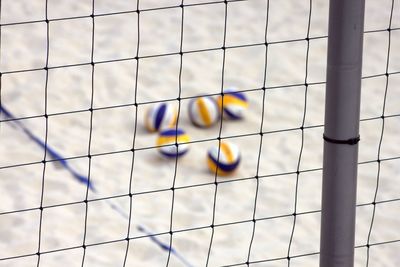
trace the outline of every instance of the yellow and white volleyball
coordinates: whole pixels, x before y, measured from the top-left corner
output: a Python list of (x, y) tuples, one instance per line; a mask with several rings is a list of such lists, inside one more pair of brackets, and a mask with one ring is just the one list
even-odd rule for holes
[(224, 90), (223, 95), (219, 96), (217, 101), (219, 108), (219, 110), (223, 112), (224, 118), (232, 119), (235, 120), (243, 118), (245, 112), (248, 107), (248, 101), (245, 95), (241, 92), (231, 89), (228, 89)]
[(161, 129), (174, 126), (176, 123), (177, 118), (177, 114), (176, 110), (171, 103), (158, 103), (149, 108), (145, 114), (145, 125), (148, 131), (153, 132), (161, 130)]
[[(212, 147), (208, 150), (207, 160), (208, 162), (208, 166), (211, 172), (214, 173), (218, 170), (218, 175), (224, 176), (230, 174), (236, 170), (239, 165), (240, 161), (240, 153), (239, 148), (235, 145), (231, 143), (225, 141), (221, 141), (220, 146), (216, 145)], [(219, 158), (218, 155), (218, 150), (219, 152)]]
[(160, 153), (166, 157), (173, 158), (181, 156), (187, 153), (189, 147), (187, 143), (190, 141), (190, 137), (183, 130), (178, 128), (172, 127), (173, 128), (168, 128), (161, 131), (157, 140), (157, 145)]
[(188, 110), (190, 119), (195, 126), (202, 127), (209, 127), (215, 124), (218, 120), (220, 116), (219, 113), (219, 109), (216, 101), (211, 97), (206, 96), (204, 97), (199, 97), (192, 99), (189, 103), (189, 108)]

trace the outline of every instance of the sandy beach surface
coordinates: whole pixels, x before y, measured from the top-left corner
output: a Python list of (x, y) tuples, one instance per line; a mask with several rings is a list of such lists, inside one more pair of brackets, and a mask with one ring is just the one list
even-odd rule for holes
[[(246, 261), (256, 262), (250, 266), (281, 267), (318, 266), (319, 256), (322, 160), (328, 12), (328, 1), (269, 1), (268, 26), (266, 32), (267, 0), (230, 1), (225, 7), (224, 1), (184, 0), (183, 40), (181, 45), (182, 10), (179, 1), (140, 0), (140, 13), (136, 13), (136, 1), (94, 0), (94, 48), (92, 54), (92, 1), (49, 0), (47, 9), (49, 45), (47, 47), (46, 1), (6, 0), (1, 2), (1, 104), (14, 114), (25, 127), (64, 157), (71, 168), (85, 176), (89, 173), (98, 193), (88, 192), (88, 206), (84, 202), (88, 189), (48, 155), (43, 165), (44, 151), (13, 123), (1, 121), (0, 131), (0, 267), (57, 266), (74, 267), (167, 266), (185, 266), (174, 254), (170, 256), (136, 227), (142, 225), (168, 245), (172, 229), (172, 245), (192, 266), (206, 266), (245, 265)], [(383, 267), (400, 266), (400, 138), (400, 1), (395, 1), (390, 25), (391, 0), (367, 1), (366, 10), (360, 133), (358, 195), (355, 266)], [(157, 135), (144, 129), (144, 112), (155, 103), (167, 101), (181, 110), (178, 123), (191, 137), (190, 152), (177, 161), (163, 158), (155, 147)], [(198, 95), (219, 94), (222, 88), (235, 88), (244, 92), (250, 104), (243, 120), (223, 122), (207, 129), (198, 129), (190, 123), (187, 110), (190, 99)], [(229, 177), (216, 177), (208, 171), (206, 161), (207, 148), (218, 143), (218, 135), (239, 146), (242, 160), (239, 169)], [(131, 216), (131, 223), (112, 208), (110, 203)], [(125, 260), (128, 232), (130, 241), (125, 265)], [(138, 45), (139, 64), (135, 59)], [(265, 46), (265, 31), (269, 45)], [(40, 245), (40, 259), (36, 254)], [(91, 117), (91, 102), (94, 110)], [(93, 56), (94, 68), (90, 63)]]

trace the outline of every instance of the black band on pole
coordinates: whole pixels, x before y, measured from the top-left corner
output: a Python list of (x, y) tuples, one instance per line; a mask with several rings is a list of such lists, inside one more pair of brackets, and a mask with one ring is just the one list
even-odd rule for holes
[(360, 140), (360, 136), (358, 136), (358, 137), (345, 140), (342, 140), (334, 139), (327, 137), (324, 133), (323, 138), (324, 140), (331, 143), (338, 144), (357, 145)]

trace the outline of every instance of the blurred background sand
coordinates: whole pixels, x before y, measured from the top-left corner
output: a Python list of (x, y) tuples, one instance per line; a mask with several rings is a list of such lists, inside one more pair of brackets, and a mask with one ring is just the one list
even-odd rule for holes
[[(135, 81), (137, 72), (137, 125), (132, 186), (133, 196), (131, 238), (144, 235), (135, 229), (138, 224), (144, 225), (165, 242), (169, 242), (170, 218), (173, 194), (169, 188), (175, 183), (173, 222), (173, 246), (195, 266), (205, 266), (210, 242), (215, 189), (214, 176), (208, 172), (205, 159), (207, 147), (217, 143), (219, 126), (202, 131), (191, 125), (187, 115), (188, 98), (201, 94), (218, 94), (222, 86), (245, 91), (251, 105), (243, 121), (223, 121), (222, 134), (241, 148), (242, 158), (240, 169), (228, 178), (220, 178), (215, 206), (215, 232), (208, 266), (219, 266), (246, 262), (253, 228), (252, 220), (257, 186), (257, 162), (260, 149), (259, 181), (255, 233), (249, 261), (280, 259), (251, 266), (287, 266), (289, 243), (294, 221), (293, 212), (297, 212), (293, 237), (289, 253), (290, 257), (319, 251), (323, 115), (327, 39), (328, 1), (312, 1), (308, 66), (306, 78), (307, 28), (310, 10), (310, 1), (270, 1), (267, 40), (271, 43), (268, 47), (265, 100), (263, 104), (263, 85), (266, 47), (262, 45), (265, 39), (266, 1), (256, 0), (229, 2), (227, 10), (226, 47), (235, 47), (226, 50), (224, 75), (222, 75), (223, 43), (225, 8), (224, 2), (184, 7), (183, 51), (200, 51), (183, 55), (180, 92), (179, 87), (180, 56), (176, 54), (180, 47), (181, 8), (158, 8), (179, 5), (180, 1), (140, 1), (140, 9), (158, 9), (139, 13), (140, 31), (139, 54), (139, 70), (136, 69), (137, 29), (138, 14), (134, 12), (95, 17), (94, 46), (94, 68), (93, 115), (90, 174), (100, 194), (89, 193), (89, 199), (118, 196), (112, 201), (129, 213), (129, 188), (135, 118)], [(46, 95), (46, 40), (45, 1), (3, 0), (1, 6), (1, 103), (18, 117), (32, 117), (20, 121), (40, 138), (45, 138), (45, 99), (47, 95), (48, 128), (48, 144), (69, 160), (69, 164), (82, 174), (87, 174), (89, 166), (88, 153), (90, 130), (90, 109), (92, 87), (91, 46), (92, 34), (91, 1), (48, 0), (49, 34), (49, 67), (73, 65), (75, 66), (49, 69)], [(37, 253), (41, 194), (44, 151), (9, 123), (1, 122), (0, 127), (0, 258)], [(365, 33), (363, 77), (370, 77), (363, 80), (361, 116), (361, 125), (360, 162), (370, 162), (359, 166), (356, 246), (364, 246), (356, 250), (356, 266), (366, 266), (367, 252), (366, 245), (373, 212), (373, 201), (377, 183), (379, 142), (382, 126), (382, 114), (386, 80), (385, 75), (389, 35), (387, 31)], [(40, 266), (82, 266), (86, 187), (74, 180), (70, 174), (53, 162), (48, 162), (45, 170), (43, 202), (43, 214), (40, 252), (62, 250), (41, 255)], [(84, 266), (123, 266), (127, 241), (108, 243), (126, 238), (129, 223), (101, 200), (89, 202), (87, 223), (86, 244), (105, 243), (87, 247)], [(143, 127), (144, 111), (155, 101), (169, 101), (178, 106), (179, 93), (182, 98), (179, 125), (189, 133), (194, 141), (211, 140), (191, 144), (189, 154), (179, 159), (175, 174), (175, 161), (162, 159), (154, 147), (157, 134), (148, 134)], [(385, 112), (386, 117), (380, 159), (400, 157), (400, 89), (400, 30), (392, 30), (388, 70), (389, 75)], [(400, 201), (388, 201), (377, 205), (370, 243), (400, 240)], [(131, 239), (126, 266), (165, 266), (168, 254), (147, 238)], [(381, 161), (377, 201), (400, 199), (400, 159)], [(392, 1), (367, 1), (365, 31), (388, 29)], [(400, 241), (371, 247), (369, 251), (369, 266), (400, 266)], [(136, 1), (95, 0), (94, 15), (136, 10)], [(36, 266), (38, 258), (33, 256), (0, 261), (0, 266)], [(292, 258), (289, 266), (318, 266), (318, 254)], [(400, 2), (396, 0), (391, 28), (400, 28)], [(168, 266), (184, 266), (173, 255)], [(304, 109), (304, 147), (300, 155)], [(205, 2), (201, 0), (187, 0), (184, 5)], [(299, 177), (295, 175), (300, 154)], [(12, 24), (27, 21), (39, 21), (27, 24)], [(33, 209), (25, 212), (11, 212), (24, 209)], [(169, 53), (173, 55), (150, 57)], [(36, 69), (28, 72), (13, 71)], [(306, 92), (305, 81), (310, 84)], [(56, 206), (65, 203), (76, 204)]]

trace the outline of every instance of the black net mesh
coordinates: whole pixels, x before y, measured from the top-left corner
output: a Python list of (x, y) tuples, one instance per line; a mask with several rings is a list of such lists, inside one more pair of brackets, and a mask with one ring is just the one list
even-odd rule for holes
[[(2, 0), (0, 4), (0, 98), (1, 110), (0, 133), (0, 201), (0, 266), (318, 266), (322, 164), (324, 96), (326, 64), (328, 5), (320, 1), (272, 1), (250, 0), (210, 1), (193, 0), (181, 1), (28, 1)], [(366, 12), (362, 92), (356, 246), (356, 266), (394, 266), (398, 262), (400, 194), (399, 185), (400, 147), (397, 135), (400, 130), (400, 23), (399, 2), (367, 3)], [(246, 97), (248, 107), (242, 120), (229, 120), (221, 112), (214, 127), (202, 129), (193, 125), (188, 115), (190, 102), (201, 97), (220, 98), (223, 107), (229, 88)], [(177, 118), (174, 130), (184, 129), (191, 138), (182, 142), (177, 135), (172, 145), (178, 151), (189, 148), (187, 155), (166, 159), (157, 152), (170, 146), (156, 143), (157, 133), (147, 133), (144, 118), (151, 107), (166, 103), (176, 108)], [(218, 147), (217, 162), (222, 161), (223, 142), (235, 143), (241, 152), (239, 169), (227, 176), (208, 170), (206, 158), (208, 147)]]

